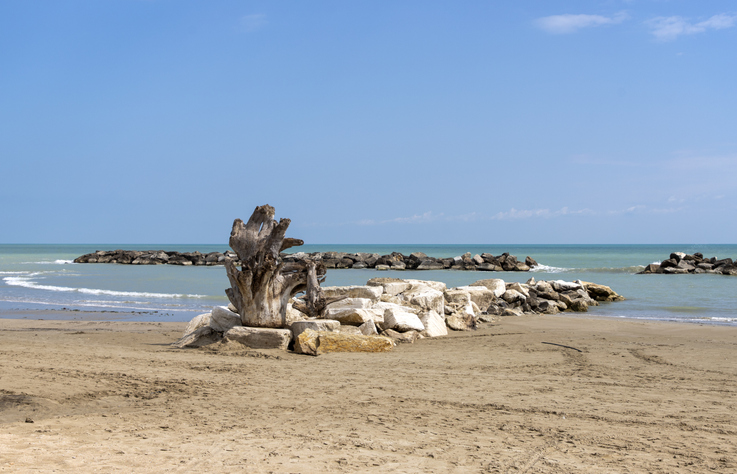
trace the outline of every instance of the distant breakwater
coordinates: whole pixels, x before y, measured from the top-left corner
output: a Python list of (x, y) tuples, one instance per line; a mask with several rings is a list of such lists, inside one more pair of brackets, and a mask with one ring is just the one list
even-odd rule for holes
[[(441, 270), (445, 269), (483, 271), (518, 271), (525, 272), (538, 265), (534, 259), (528, 256), (521, 262), (516, 256), (505, 253), (497, 256), (487, 253), (473, 255), (469, 252), (452, 258), (435, 258), (418, 251), (407, 255), (397, 252), (385, 255), (372, 253), (318, 252), (310, 253), (298, 252), (293, 254), (281, 254), (282, 259), (287, 262), (310, 258), (321, 262), (329, 269), (362, 269), (367, 268), (379, 270)], [(73, 263), (110, 263), (140, 265), (158, 265), (163, 264), (189, 266), (206, 266), (223, 265), (227, 259), (237, 260), (237, 256), (233, 251), (204, 253), (197, 252), (182, 252), (158, 250), (143, 251), (123, 250), (98, 251), (77, 257)]]
[(691, 255), (681, 252), (670, 253), (670, 257), (660, 263), (654, 263), (647, 265), (645, 269), (638, 274), (712, 274), (737, 275), (737, 265), (731, 258), (717, 259), (716, 257), (704, 258), (703, 254), (697, 252)]

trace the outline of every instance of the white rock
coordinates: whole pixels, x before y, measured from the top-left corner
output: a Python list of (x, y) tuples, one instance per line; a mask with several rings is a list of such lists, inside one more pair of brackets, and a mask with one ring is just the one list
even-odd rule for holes
[(497, 298), (502, 296), (506, 290), (506, 286), (504, 280), (500, 279), (486, 279), (475, 282), (471, 286), (475, 287), (480, 286), (485, 287), (494, 293)]
[(436, 281), (427, 281), (423, 280), (407, 279), (405, 282), (410, 283), (414, 286), (423, 286), (432, 288), (438, 291), (443, 292), (447, 289), (447, 285), (445, 283)]
[(353, 325), (358, 326), (368, 321), (374, 321), (377, 319), (383, 320), (384, 314), (370, 309), (352, 308), (337, 308), (333, 309), (329, 308), (325, 312), (325, 318), (339, 321), (343, 325)]
[(343, 286), (339, 287), (335, 287), (324, 287), (323, 292), (326, 297), (335, 296), (347, 296), (350, 298), (367, 298), (373, 301), (377, 301), (383, 292), (383, 286)]
[(484, 311), (495, 301), (496, 297), (495, 293), (486, 287), (484, 286), (463, 286), (456, 289), (465, 291), (469, 294), (471, 301)]
[(439, 314), (443, 314), (445, 301), (444, 300), (443, 291), (432, 288), (428, 286), (420, 285), (413, 288), (397, 296), (405, 302), (422, 310), (434, 310)]
[(391, 295), (389, 296), (394, 296), (405, 291), (406, 291), (412, 287), (412, 284), (408, 282), (403, 281), (401, 282), (388, 282), (383, 284), (384, 294)]
[(445, 318), (438, 314), (437, 312), (431, 310), (425, 312), (420, 315), (420, 320), (425, 327), (425, 331), (421, 333), (427, 337), (436, 337), (448, 335), (447, 327), (445, 323)]
[(394, 309), (394, 310), (411, 312), (416, 314), (422, 311), (418, 308), (407, 305), (407, 303), (401, 300), (397, 299), (398, 303), (386, 302), (382, 301), (375, 303), (372, 307), (372, 309), (383, 314), (385, 313), (387, 309)]
[(444, 293), (444, 298), (447, 303), (451, 303), (464, 305), (470, 303), (471, 299), (469, 292), (458, 288), (454, 288), (452, 289), (447, 289)]
[(582, 284), (575, 282), (569, 282), (561, 280), (554, 280), (549, 282), (552, 286), (554, 290), (558, 292), (571, 290), (575, 290), (583, 288)]
[(337, 331), (340, 327), (340, 322), (336, 320), (319, 319), (317, 320), (306, 320), (293, 322), (290, 327), (294, 338), (296, 338), (307, 329), (310, 329), (314, 331)]
[(368, 298), (348, 298), (332, 303), (327, 306), (328, 309), (348, 308), (359, 309), (366, 309), (371, 308), (372, 304), (372, 300)]
[(209, 326), (219, 332), (225, 332), (235, 326), (242, 326), (240, 315), (231, 311), (227, 307), (221, 306), (213, 307), (211, 320)]
[(392, 329), (400, 332), (404, 332), (412, 330), (419, 331), (424, 331), (425, 327), (418, 316), (412, 313), (404, 311), (397, 311), (390, 309), (384, 313), (384, 329)]

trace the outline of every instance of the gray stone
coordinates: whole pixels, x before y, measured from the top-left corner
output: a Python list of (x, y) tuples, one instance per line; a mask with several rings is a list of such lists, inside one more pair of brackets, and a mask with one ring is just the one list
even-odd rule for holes
[(336, 320), (319, 319), (317, 320), (306, 320), (293, 322), (290, 327), (294, 338), (296, 338), (307, 329), (310, 329), (314, 331), (337, 331), (340, 327), (340, 322)]
[(361, 334), (368, 336), (374, 335), (378, 335), (378, 331), (374, 322), (375, 321), (368, 321), (357, 328), (359, 329), (359, 330)]
[(227, 331), (224, 336), (226, 340), (232, 341), (236, 341), (252, 349), (277, 349), (286, 350), (292, 338), (292, 333), (290, 329), (260, 328), (240, 326), (236, 326)]

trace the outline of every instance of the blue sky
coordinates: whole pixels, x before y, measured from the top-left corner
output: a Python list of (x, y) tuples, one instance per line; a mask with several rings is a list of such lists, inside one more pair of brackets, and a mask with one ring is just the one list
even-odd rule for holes
[(292, 218), (289, 235), (317, 243), (735, 243), (737, 227), (737, 7), (733, 1), (527, 1), (509, 2), (365, 1), (265, 2), (231, 1), (0, 1), (0, 243), (226, 243), (234, 217), (248, 218), (255, 206), (269, 202), (281, 217)]

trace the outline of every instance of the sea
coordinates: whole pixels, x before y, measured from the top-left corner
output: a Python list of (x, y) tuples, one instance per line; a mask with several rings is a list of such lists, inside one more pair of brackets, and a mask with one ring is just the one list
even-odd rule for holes
[[(581, 280), (606, 285), (625, 297), (626, 301), (591, 307), (587, 316), (720, 325), (737, 325), (737, 277), (711, 274), (682, 275), (636, 274), (648, 264), (665, 260), (672, 252), (701, 253), (706, 257), (737, 259), (737, 245), (362, 245), (306, 245), (289, 250), (306, 252), (327, 251), (376, 253), (380, 254), (421, 252), (439, 258), (486, 253), (497, 255), (507, 252), (522, 260), (529, 255), (541, 265), (529, 272), (485, 272), (449, 270), (412, 271), (380, 271), (369, 269), (329, 269), (323, 286), (361, 285), (376, 276), (442, 281), (451, 287), (467, 285), (481, 279), (500, 278), (510, 282), (525, 282), (532, 278), (539, 280)], [(229, 250), (227, 245), (119, 245), (102, 244), (48, 245), (0, 244), (0, 318), (111, 320), (124, 321), (187, 321), (217, 305), (228, 305), (224, 291), (229, 285), (224, 266), (196, 266), (97, 264), (76, 264), (71, 262), (78, 256), (98, 250), (160, 250), (186, 252), (199, 251), (203, 253)]]

